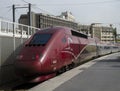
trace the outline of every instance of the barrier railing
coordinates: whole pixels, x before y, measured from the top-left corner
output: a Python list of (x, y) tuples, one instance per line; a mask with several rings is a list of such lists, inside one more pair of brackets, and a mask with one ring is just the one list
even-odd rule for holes
[(28, 38), (37, 31), (41, 29), (30, 26), (25, 25), (17, 23), (15, 23), (8, 21), (0, 19), (0, 69), (1, 67), (2, 66), (7, 64), (3, 64), (6, 63), (8, 64), (9, 61), (9, 64), (13, 63), (9, 60), (14, 60), (14, 59), (18, 53), (21, 47), (20, 47), (26, 40)]
[(6, 36), (11, 36), (15, 37), (13, 36), (17, 37), (21, 37), (19, 36), (24, 37), (29, 37), (37, 31), (41, 29), (34, 27), (21, 24), (17, 23), (12, 23), (14, 22), (7, 21), (0, 19), (0, 35), (3, 36), (1, 35)]

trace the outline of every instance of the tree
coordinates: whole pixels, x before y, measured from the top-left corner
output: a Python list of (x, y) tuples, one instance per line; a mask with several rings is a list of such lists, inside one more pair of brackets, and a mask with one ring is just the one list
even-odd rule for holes
[(117, 42), (117, 31), (116, 30), (118, 29), (114, 28), (113, 29), (113, 35), (115, 39), (115, 42)]

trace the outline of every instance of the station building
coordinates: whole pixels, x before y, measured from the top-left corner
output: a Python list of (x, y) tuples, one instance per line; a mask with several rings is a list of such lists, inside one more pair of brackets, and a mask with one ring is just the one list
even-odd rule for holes
[(117, 42), (119, 42), (120, 44), (120, 34), (117, 34)]
[[(32, 23), (31, 21), (31, 26), (33, 26), (41, 29), (54, 26), (65, 26), (70, 27), (74, 29), (77, 29), (77, 23), (72, 21), (72, 18), (71, 19), (69, 15), (67, 16), (65, 15), (66, 18), (63, 18), (51, 15), (40, 13), (36, 13), (32, 12), (31, 15), (31, 19)], [(19, 23), (25, 24), (28, 25), (28, 15), (26, 14), (22, 15), (21, 15), (19, 19)], [(68, 13), (67, 11), (66, 13)], [(72, 15), (70, 16), (72, 17)], [(63, 14), (62, 15), (63, 17)]]
[(113, 32), (113, 27), (110, 25), (104, 25), (104, 26), (101, 24), (97, 24), (93, 23), (95, 24), (91, 24), (91, 35), (92, 37), (96, 37), (100, 39), (102, 43), (103, 42), (109, 42), (107, 43), (112, 42), (114, 43), (115, 39)]
[[(58, 26), (64, 26), (72, 28), (81, 32), (88, 35), (88, 36), (93, 37), (97, 37), (99, 38), (101, 42), (114, 42), (113, 27), (109, 25), (105, 25), (94, 23), (93, 23), (90, 25), (84, 25), (79, 23), (75, 21), (75, 17), (73, 16), (71, 12), (65, 11), (67, 12), (62, 12), (61, 15), (57, 16), (55, 16), (47, 14), (41, 13), (37, 13), (31, 12), (31, 26), (36, 27), (41, 29), (49, 27)], [(19, 23), (21, 23), (27, 25), (28, 25), (28, 14), (25, 14), (21, 15), (19, 19)]]

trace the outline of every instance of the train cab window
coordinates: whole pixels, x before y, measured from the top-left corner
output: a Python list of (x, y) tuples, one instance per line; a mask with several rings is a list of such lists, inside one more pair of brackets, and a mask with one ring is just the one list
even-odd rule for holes
[(32, 45), (44, 45), (48, 42), (51, 37), (51, 34), (35, 34), (29, 44)]

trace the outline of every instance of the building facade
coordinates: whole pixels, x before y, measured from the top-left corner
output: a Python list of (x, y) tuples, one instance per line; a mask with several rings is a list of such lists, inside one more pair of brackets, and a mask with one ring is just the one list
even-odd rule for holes
[(104, 24), (104, 26), (100, 24), (93, 24), (92, 23), (91, 28), (90, 32), (91, 30), (91, 35), (92, 37), (96, 37), (100, 39), (101, 42), (109, 42), (107, 43), (111, 42), (114, 42), (115, 41), (113, 31), (113, 27), (108, 25), (105, 26)]
[[(59, 16), (58, 18), (58, 16), (54, 16), (46, 14), (40, 13), (36, 13), (32, 12), (31, 15), (31, 26), (36, 27), (41, 29), (49, 27), (58, 26), (64, 26), (72, 28), (81, 32), (85, 34), (86, 34), (91, 37), (95, 37), (99, 38), (101, 42), (114, 42), (113, 27), (111, 26), (107, 26), (97, 23), (93, 23), (90, 25), (83, 25), (73, 21), (75, 20), (73, 16), (72, 15), (70, 19), (70, 15), (65, 15), (69, 13), (68, 12), (64, 12), (60, 15), (67, 16), (64, 18)], [(19, 23), (21, 23), (26, 25), (30, 24), (28, 23), (28, 19), (29, 19), (27, 14), (23, 15), (21, 15), (19, 19)], [(67, 17), (69, 18), (66, 18)]]
[[(31, 26), (33, 26), (41, 29), (54, 26), (65, 26), (70, 27), (74, 29), (77, 29), (77, 23), (72, 21), (69, 21), (69, 20), (54, 16), (48, 15), (49, 14), (37, 13), (33, 13), (32, 11), (31, 16), (32, 16), (31, 19), (32, 17), (31, 22), (32, 20)], [(26, 13), (25, 15), (21, 15), (19, 19), (19, 23), (25, 24), (28, 25), (28, 16)]]
[(62, 12), (60, 16), (57, 16), (67, 20), (75, 22), (75, 18), (72, 14), (71, 12), (65, 11), (67, 12)]
[(117, 34), (117, 42), (120, 43), (120, 34)]
[(90, 25), (86, 25), (80, 24), (78, 23), (77, 31), (78, 29), (78, 31), (88, 35), (89, 37), (90, 35)]

